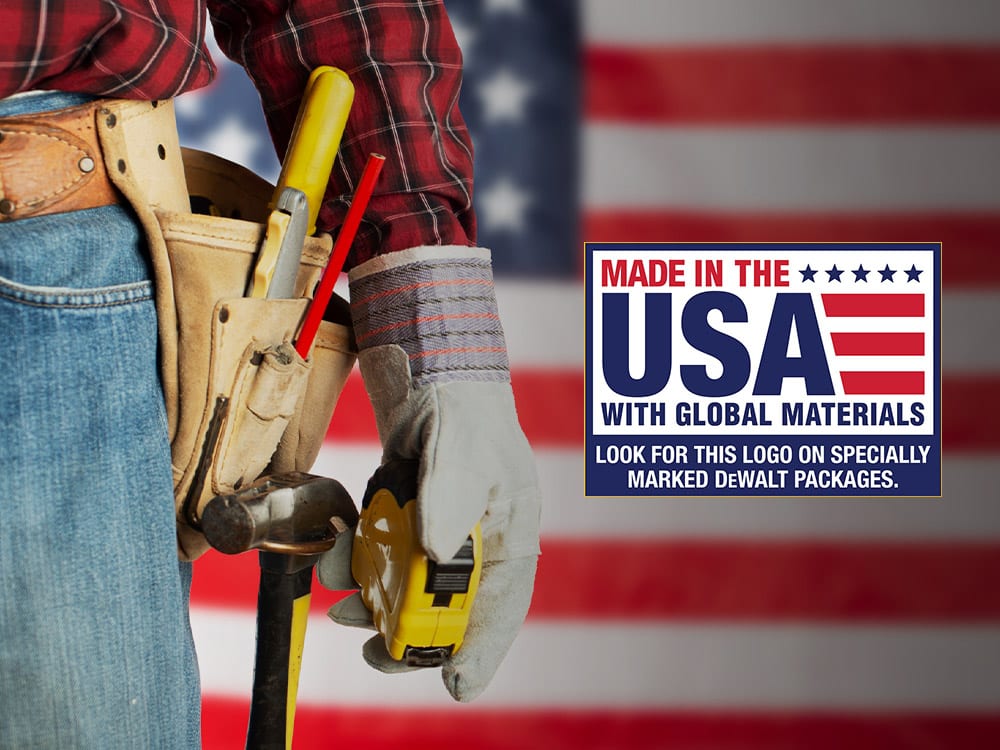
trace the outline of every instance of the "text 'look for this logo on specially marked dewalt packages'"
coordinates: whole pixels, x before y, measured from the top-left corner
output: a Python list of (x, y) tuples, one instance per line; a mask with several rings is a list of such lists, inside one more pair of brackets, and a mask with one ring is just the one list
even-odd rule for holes
[(587, 243), (587, 495), (811, 496), (939, 496), (941, 492), (940, 405), (940, 244), (741, 244), (699, 245)]

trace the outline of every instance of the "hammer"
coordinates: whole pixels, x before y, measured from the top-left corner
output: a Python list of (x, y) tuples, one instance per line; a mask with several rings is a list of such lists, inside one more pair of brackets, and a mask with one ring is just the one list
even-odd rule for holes
[(295, 471), (263, 477), (234, 494), (216, 496), (205, 506), (201, 519), (202, 530), (211, 545), (225, 554), (236, 554), (253, 549), (259, 550), (260, 576), (257, 617), (257, 640), (251, 708), (246, 743), (247, 750), (291, 750), (298, 679), (311, 591), (312, 571), (321, 554), (334, 546), (337, 534), (357, 524), (358, 512), (346, 489), (336, 480)]

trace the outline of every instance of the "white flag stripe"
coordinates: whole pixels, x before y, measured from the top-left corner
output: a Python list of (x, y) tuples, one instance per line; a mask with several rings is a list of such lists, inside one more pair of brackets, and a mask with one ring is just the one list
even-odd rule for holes
[(501, 278), (496, 281), (496, 293), (499, 311), (503, 324), (511, 364), (515, 367), (574, 369), (582, 370), (584, 365), (585, 339), (585, 297), (582, 282), (550, 282), (514, 281)]
[[(990, 455), (979, 458), (947, 458), (943, 464), (943, 499), (785, 498), (584, 498), (584, 458), (581, 449), (547, 449), (535, 450), (543, 496), (542, 531), (544, 536), (586, 538), (648, 538), (659, 537), (768, 539), (809, 538), (819, 539), (896, 540), (919, 539), (950, 541), (1000, 541), (1000, 515), (997, 511), (995, 459)], [(368, 478), (378, 463), (380, 451), (376, 446), (360, 447), (325, 444), (312, 471), (339, 479), (359, 504)]]
[[(489, 689), (476, 702), (476, 708), (611, 707), (629, 709), (664, 708), (912, 710), (995, 710), (1000, 692), (1000, 627), (719, 625), (708, 624), (527, 623)], [(361, 658), (360, 647), (371, 633), (336, 625), (320, 615), (309, 620), (299, 691), (299, 704), (455, 707), (435, 670), (403, 675), (385, 675), (371, 669)], [(211, 695), (246, 696), (250, 689), (254, 643), (252, 615), (199, 607), (191, 618), (202, 665), (204, 690)]]
[(584, 0), (584, 37), (589, 44), (652, 44), (676, 46), (700, 44), (866, 42), (892, 43), (991, 42), (1000, 40), (996, 0), (880, 0), (840, 0), (834, 3), (823, 0), (630, 0), (624, 4), (619, 0)]
[[(913, 332), (920, 332), (926, 324), (925, 318), (884, 318), (876, 320), (869, 317), (844, 317), (832, 318), (826, 317), (825, 329), (830, 333), (861, 332), (890, 332), (894, 333)], [(864, 287), (860, 284), (856, 286), (850, 285), (843, 287), (843, 293), (864, 293), (870, 291), (876, 294), (880, 291), (879, 287), (871, 285)], [(933, 340), (927, 339), (925, 350), (929, 354), (933, 349)], [(944, 342), (950, 348), (954, 342)], [(828, 352), (832, 355), (833, 349), (828, 346)], [(976, 356), (970, 350), (969, 355)], [(966, 325), (962, 330), (968, 330)], [(817, 298), (817, 305), (821, 304)]]
[(1000, 128), (853, 127), (825, 128), (672, 128), (626, 125), (591, 125), (583, 128), (584, 171), (583, 198), (585, 208), (679, 208), (711, 210), (767, 211), (788, 214), (799, 211), (843, 212), (997, 210), (1000, 191)]
[[(1000, 347), (984, 346), (983, 335), (986, 322), (1000, 320), (1000, 297), (994, 292), (957, 292), (945, 291), (942, 295), (941, 326), (942, 366), (943, 372), (994, 373), (1000, 371)], [(942, 254), (946, 260), (949, 248), (944, 244)], [(928, 315), (933, 314), (933, 310), (927, 309)]]
[[(514, 368), (582, 369), (585, 361), (585, 317), (583, 284), (576, 282), (526, 282), (499, 279), (496, 292), (505, 330), (511, 363)], [(945, 371), (969, 373), (1000, 371), (1000, 347), (982, 345), (981, 329), (969, 323), (977, 321), (1000, 320), (1000, 296), (980, 291), (949, 291), (942, 294), (942, 360)], [(871, 320), (843, 318), (837, 321), (837, 330), (873, 330)], [(907, 319), (886, 319), (887, 330), (906, 330)], [(864, 285), (847, 282), (843, 292), (870, 291)], [(869, 286), (872, 292), (882, 289), (877, 283)], [(932, 243), (936, 238), (922, 238)], [(927, 342), (928, 352), (933, 343)]]

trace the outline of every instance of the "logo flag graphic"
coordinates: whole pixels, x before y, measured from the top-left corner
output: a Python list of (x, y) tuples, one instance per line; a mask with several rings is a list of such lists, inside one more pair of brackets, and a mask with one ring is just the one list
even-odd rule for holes
[(940, 496), (939, 316), (939, 245), (589, 245), (587, 256), (588, 346), (588, 405), (587, 492), (591, 495), (818, 495)]

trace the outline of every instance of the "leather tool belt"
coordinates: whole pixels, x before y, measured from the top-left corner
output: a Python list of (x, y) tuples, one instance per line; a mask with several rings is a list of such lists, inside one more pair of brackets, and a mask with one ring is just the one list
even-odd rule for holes
[(0, 222), (108, 205), (119, 202), (121, 198), (109, 177), (98, 138), (96, 121), (105, 105), (100, 101), (56, 111), (31, 115), (0, 118)]
[[(318, 454), (337, 400), (357, 354), (350, 326), (327, 321), (320, 326), (310, 357), (303, 360), (291, 345), (333, 247), (329, 235), (306, 238), (293, 299), (246, 298), (244, 294), (262, 237), (273, 187), (250, 171), (219, 158), (179, 147), (172, 101), (104, 100), (47, 114), (0, 119), (1, 212), (7, 220), (123, 202), (131, 206), (146, 233), (155, 282), (162, 380), (170, 440), (180, 558), (193, 560), (208, 548), (199, 524), (201, 508), (215, 495), (233, 493), (265, 472), (309, 471)], [(213, 208), (212, 215), (191, 213), (192, 197)]]

